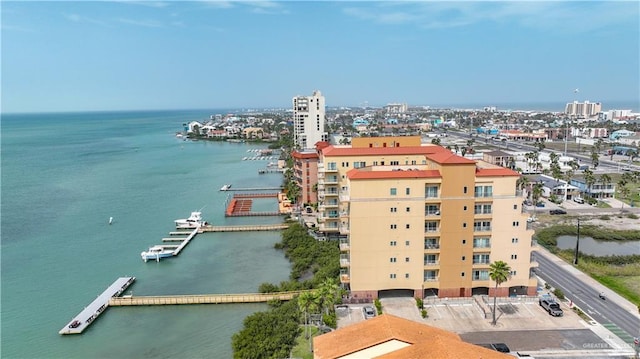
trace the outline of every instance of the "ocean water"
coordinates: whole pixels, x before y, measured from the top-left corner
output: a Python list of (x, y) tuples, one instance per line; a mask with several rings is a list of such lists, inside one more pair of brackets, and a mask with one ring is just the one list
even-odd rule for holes
[[(208, 118), (212, 111), (158, 111), (153, 112), (103, 112), (91, 113), (3, 115), (1, 121), (2, 138), (1, 149), (1, 357), (8, 358), (226, 358), (232, 357), (231, 336), (242, 328), (242, 320), (253, 312), (267, 309), (264, 304), (251, 304), (109, 308), (81, 335), (60, 336), (57, 332), (118, 277), (134, 275), (137, 279), (129, 291), (136, 295), (227, 293), (255, 292), (260, 283), (287, 280), (290, 263), (272, 245), (280, 239), (280, 232), (212, 233), (198, 235), (178, 257), (162, 261), (143, 263), (139, 253), (158, 243), (173, 230), (173, 219), (187, 217), (191, 211), (202, 210), (204, 218), (216, 225), (282, 222), (279, 217), (224, 218), (224, 204), (229, 192), (218, 191), (223, 184), (232, 183), (234, 187), (278, 187), (283, 176), (275, 174), (258, 175), (258, 170), (266, 166), (269, 161), (241, 161), (249, 149), (267, 147), (254, 144), (180, 140), (174, 135), (186, 122)], [(270, 210), (270, 203), (259, 203), (257, 210)], [(113, 225), (108, 224), (109, 216), (114, 218)]]

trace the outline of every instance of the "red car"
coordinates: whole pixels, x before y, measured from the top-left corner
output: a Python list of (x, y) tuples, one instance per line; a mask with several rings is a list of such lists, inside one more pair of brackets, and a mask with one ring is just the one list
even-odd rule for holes
[(77, 320), (74, 320), (69, 326), (69, 328), (76, 328), (80, 326), (81, 324), (81, 322)]

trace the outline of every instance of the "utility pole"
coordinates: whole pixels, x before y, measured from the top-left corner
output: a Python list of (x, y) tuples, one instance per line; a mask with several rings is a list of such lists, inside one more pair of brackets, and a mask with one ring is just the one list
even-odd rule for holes
[(578, 217), (577, 224), (577, 234), (575, 251), (574, 258), (574, 265), (577, 265), (578, 263), (579, 244), (580, 236), (580, 221)]

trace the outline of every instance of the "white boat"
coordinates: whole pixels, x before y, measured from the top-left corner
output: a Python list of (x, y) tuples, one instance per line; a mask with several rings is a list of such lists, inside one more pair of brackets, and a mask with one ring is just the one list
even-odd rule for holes
[(160, 246), (154, 246), (145, 251), (141, 252), (141, 257), (146, 263), (149, 259), (158, 261), (163, 258), (165, 258), (173, 256), (173, 249), (168, 249), (164, 247)]
[(177, 229), (190, 229), (197, 228), (201, 226), (206, 225), (206, 222), (202, 220), (201, 212), (191, 212), (190, 217), (185, 219), (178, 219), (174, 221)]
[(228, 191), (231, 187), (233, 185), (229, 184), (226, 184), (220, 188), (220, 191)]
[(109, 220), (109, 224), (112, 224), (113, 222), (113, 217), (110, 217)]

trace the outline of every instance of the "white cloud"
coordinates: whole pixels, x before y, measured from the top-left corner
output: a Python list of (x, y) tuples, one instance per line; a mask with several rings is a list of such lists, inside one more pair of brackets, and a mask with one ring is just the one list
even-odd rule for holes
[(147, 27), (163, 27), (163, 24), (161, 22), (154, 20), (146, 19), (142, 20), (126, 18), (118, 18), (117, 21), (121, 23), (138, 26)]
[(631, 21), (637, 21), (639, 6), (637, 2), (565, 1), (538, 1), (534, 2), (514, 1), (470, 1), (462, 2), (439, 1), (435, 2), (377, 2), (371, 3), (351, 2), (343, 11), (346, 15), (380, 24), (407, 24), (425, 28), (449, 28), (473, 25), (482, 22), (512, 22), (523, 26), (545, 30), (580, 32), (603, 28), (613, 24)]
[(74, 22), (83, 23), (87, 23), (101, 25), (105, 25), (105, 22), (102, 21), (97, 19), (81, 15), (79, 15), (75, 13), (64, 13), (63, 16), (68, 20)]

